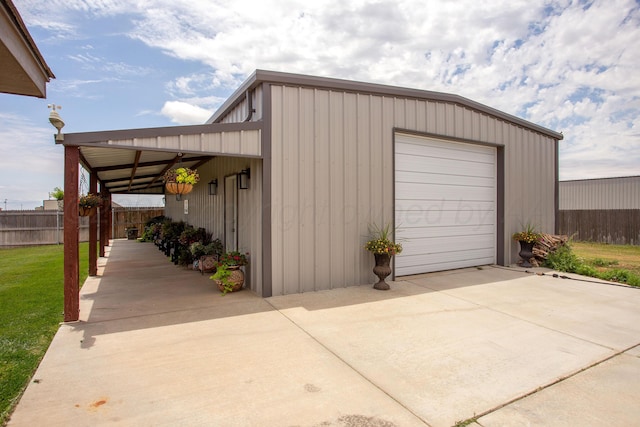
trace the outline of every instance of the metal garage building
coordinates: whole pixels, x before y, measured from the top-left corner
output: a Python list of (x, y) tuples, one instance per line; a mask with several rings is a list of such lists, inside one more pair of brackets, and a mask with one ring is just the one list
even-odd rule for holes
[[(510, 264), (516, 262), (518, 246), (510, 237), (526, 223), (536, 224), (540, 231), (555, 233), (558, 204), (558, 144), (561, 134), (457, 95), (334, 79), (259, 70), (249, 77), (207, 122), (191, 131), (189, 127), (68, 134), (63, 144), (79, 146), (82, 154), (93, 146), (131, 151), (131, 159), (120, 161), (132, 164), (136, 151), (142, 159), (151, 151), (173, 159), (177, 153), (197, 159), (201, 182), (180, 201), (167, 196), (166, 215), (206, 228), (228, 245), (251, 253), (250, 289), (263, 296), (297, 293), (373, 282), (373, 257), (363, 249), (369, 224), (393, 224), (405, 249), (394, 261), (395, 276), (486, 264)], [(93, 169), (99, 181), (109, 157), (86, 152), (84, 165)], [(251, 188), (238, 191), (233, 179), (242, 170), (250, 170)], [(218, 196), (209, 196), (206, 183), (217, 178), (221, 190)], [(106, 188), (114, 192), (136, 192), (126, 186), (117, 188), (112, 174)], [(147, 168), (144, 176), (153, 175)]]

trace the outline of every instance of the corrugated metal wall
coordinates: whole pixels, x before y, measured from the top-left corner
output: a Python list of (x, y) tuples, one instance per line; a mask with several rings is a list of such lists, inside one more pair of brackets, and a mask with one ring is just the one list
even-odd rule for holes
[(559, 202), (560, 210), (609, 210), (632, 209), (640, 209), (640, 176), (627, 177), (565, 181), (559, 182)]
[[(227, 114), (224, 117), (221, 121), (221, 123), (237, 123), (244, 122), (248, 115), (248, 111), (246, 98), (245, 98)], [(257, 121), (262, 119), (262, 107), (263, 103), (262, 92), (262, 86), (259, 86), (251, 91), (252, 101), (252, 105), (255, 112), (253, 113), (250, 121)]]
[[(250, 188), (246, 190), (239, 190), (238, 197), (239, 216), (238, 231), (238, 250), (250, 253), (250, 264), (245, 269), (247, 280), (246, 284), (260, 296), (262, 289), (262, 159), (218, 157), (198, 168), (200, 180), (191, 193), (182, 197), (182, 201), (177, 201), (174, 195), (166, 195), (165, 215), (176, 221), (182, 220), (196, 227), (202, 227), (213, 233), (213, 238), (220, 238), (224, 243), (224, 177), (230, 175), (239, 173), (242, 169), (251, 168)], [(218, 179), (218, 193), (215, 197), (208, 194), (208, 182), (213, 179)], [(184, 213), (184, 207), (185, 199), (190, 207), (188, 215)]]
[(373, 282), (373, 257), (363, 249), (369, 223), (383, 224), (393, 222), (393, 136), (395, 128), (504, 146), (505, 170), (505, 208), (504, 241), (506, 264), (517, 261), (518, 244), (509, 237), (528, 222), (536, 225), (540, 231), (555, 232), (555, 165), (556, 145), (551, 138), (457, 105), (438, 102), (307, 88), (272, 85), (272, 207), (273, 295), (310, 291)]

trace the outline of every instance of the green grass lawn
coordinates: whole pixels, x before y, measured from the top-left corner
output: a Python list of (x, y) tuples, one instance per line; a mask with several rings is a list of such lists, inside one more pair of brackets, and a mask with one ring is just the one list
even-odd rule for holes
[(601, 279), (640, 287), (640, 246), (622, 245), (615, 245), (581, 242), (572, 242), (566, 247), (560, 247), (554, 252), (549, 254), (544, 264), (558, 271), (571, 272)]
[(640, 276), (640, 246), (624, 245), (615, 245), (585, 242), (573, 242), (571, 245), (574, 252), (580, 257), (584, 259), (586, 263), (593, 266), (599, 271), (609, 271), (616, 268), (628, 270)]
[[(63, 290), (64, 292), (63, 245), (54, 245), (24, 248), (0, 249), (0, 425), (5, 425), (14, 406), (38, 365), (63, 319)], [(80, 285), (84, 282), (88, 274), (88, 243), (80, 243)]]

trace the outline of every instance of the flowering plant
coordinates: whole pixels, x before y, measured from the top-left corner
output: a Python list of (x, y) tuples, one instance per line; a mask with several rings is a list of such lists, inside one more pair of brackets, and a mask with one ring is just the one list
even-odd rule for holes
[(163, 177), (164, 182), (171, 182), (191, 184), (196, 184), (199, 180), (199, 175), (197, 171), (189, 168), (183, 167), (179, 167), (174, 169), (170, 169), (166, 171)]
[(536, 232), (535, 227), (530, 224), (527, 224), (524, 230), (513, 234), (513, 239), (517, 241), (523, 241), (529, 243), (534, 243), (541, 239), (541, 234)]
[(79, 207), (88, 208), (99, 206), (101, 203), (101, 198), (97, 194), (89, 193), (88, 194), (80, 197), (79, 200)]
[(399, 243), (395, 243), (391, 238), (390, 224), (388, 224), (383, 227), (379, 227), (375, 225), (370, 226), (370, 240), (365, 244), (365, 249), (375, 254), (385, 254), (392, 256), (402, 252), (402, 245)]
[(219, 265), (234, 266), (243, 266), (248, 264), (248, 253), (244, 254), (237, 251), (229, 251), (222, 254), (219, 260)]

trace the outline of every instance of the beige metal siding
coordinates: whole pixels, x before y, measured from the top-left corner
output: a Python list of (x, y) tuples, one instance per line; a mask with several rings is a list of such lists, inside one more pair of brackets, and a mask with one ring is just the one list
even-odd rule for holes
[(640, 176), (633, 176), (631, 177), (626, 177), (569, 181), (563, 181), (559, 183), (559, 190), (560, 194), (559, 198), (560, 210), (609, 210), (632, 209), (640, 209)]
[[(174, 195), (166, 194), (166, 202), (165, 215), (176, 221), (182, 220), (196, 227), (203, 227), (213, 234), (213, 238), (219, 238), (224, 242), (224, 177), (230, 175), (238, 173), (243, 169), (250, 168), (251, 172), (250, 186), (249, 190), (238, 190), (239, 221), (238, 226), (238, 250), (250, 253), (250, 264), (245, 269), (247, 276), (247, 285), (260, 296), (262, 292), (262, 218), (261, 214), (262, 180), (262, 160), (230, 157), (217, 157), (199, 168), (200, 180), (194, 187), (192, 192), (182, 197), (182, 201), (177, 201)], [(208, 184), (212, 179), (218, 179), (218, 194), (214, 196), (209, 195)], [(189, 213), (184, 215), (184, 200), (188, 200)]]
[(505, 264), (517, 261), (517, 244), (509, 236), (529, 221), (542, 231), (553, 232), (555, 225), (555, 145), (553, 139), (466, 107), (442, 102), (307, 88), (272, 85), (272, 216), (273, 295), (319, 290), (373, 282), (373, 257), (363, 249), (369, 223), (383, 224), (393, 222), (393, 140), (394, 128), (480, 142), (504, 147), (505, 161), (505, 219), (504, 230)]
[[(248, 116), (248, 110), (246, 98), (244, 98), (241, 102), (232, 109), (226, 115), (221, 118), (220, 123), (237, 123), (244, 122)], [(262, 119), (262, 86), (259, 86), (251, 91), (252, 101), (252, 106), (255, 111), (252, 115), (250, 121), (258, 121)]]
[(204, 133), (188, 135), (166, 136), (160, 136), (140, 138), (134, 138), (116, 139), (105, 141), (106, 144), (110, 146), (133, 147), (141, 149), (150, 149), (174, 151), (179, 150), (186, 152), (251, 156), (262, 156), (261, 143), (261, 130), (243, 130), (238, 131)]

